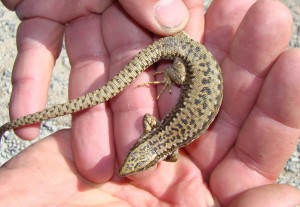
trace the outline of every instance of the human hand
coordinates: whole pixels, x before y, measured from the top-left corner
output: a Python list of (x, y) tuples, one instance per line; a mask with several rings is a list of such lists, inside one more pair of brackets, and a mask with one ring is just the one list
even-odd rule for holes
[[(186, 154), (181, 156), (181, 158), (178, 162), (160, 166), (160, 170), (141, 180), (132, 181), (126, 178), (121, 178), (115, 175), (107, 182), (99, 185), (91, 183), (80, 175), (76, 167), (71, 147), (71, 130), (64, 130), (58, 132), (31, 146), (6, 163), (0, 169), (0, 195), (1, 205), (8, 207), (19, 206), (27, 207), (48, 206), (74, 207), (77, 206), (126, 206), (220, 206), (217, 200), (214, 201), (211, 192), (203, 180), (201, 173), (195, 164)], [(300, 203), (300, 192), (294, 188), (287, 185), (278, 185), (274, 184), (257, 187), (232, 197), (232, 202), (228, 206), (240, 207), (255, 206), (294, 206)], [(235, 178), (237, 183), (246, 178), (241, 176)], [(217, 195), (214, 199), (219, 199)]]
[[(209, 131), (197, 141), (185, 148), (187, 153), (193, 162), (188, 161), (184, 156), (178, 163), (160, 163), (158, 168), (150, 175), (149, 180), (136, 177), (138, 186), (145, 186), (152, 194), (156, 187), (161, 185), (162, 180), (159, 176), (179, 182), (177, 190), (186, 191), (186, 186), (181, 190), (182, 185), (194, 178), (200, 179), (192, 187), (196, 187), (199, 191), (189, 190), (191, 198), (195, 197), (193, 193), (207, 192), (204, 184), (197, 186), (201, 180), (209, 181), (210, 189), (223, 204), (230, 202), (236, 195), (254, 187), (274, 182), (296, 143), (299, 133), (299, 122), (297, 112), (299, 100), (294, 95), (298, 91), (297, 67), (299, 63), (299, 50), (284, 51), (290, 36), (291, 18), (286, 8), (276, 1), (259, 1), (247, 14), (240, 27), (239, 24), (253, 1), (234, 1), (230, 4), (223, 5), (219, 0), (212, 5), (206, 16), (205, 32), (201, 34), (204, 18), (199, 17), (200, 10), (191, 10), (189, 19), (201, 21), (196, 23), (190, 20), (185, 30), (198, 40), (203, 36), (205, 45), (213, 52), (221, 63), (224, 77), (224, 101), (219, 116)], [(147, 112), (164, 116), (176, 99), (175, 93), (170, 97), (165, 93), (158, 102), (159, 111), (155, 102), (155, 92), (150, 88), (135, 88), (139, 83), (148, 82), (149, 73), (143, 73), (138, 80), (110, 103), (111, 108), (96, 107), (76, 117), (77, 120), (81, 118), (81, 123), (74, 120), (71, 135), (73, 149), (75, 153), (75, 159), (81, 173), (91, 180), (101, 179), (106, 180), (111, 174), (102, 172), (108, 170), (113, 171), (115, 154), (112, 140), (105, 137), (115, 137), (116, 148), (119, 160), (123, 160), (131, 145), (141, 132), (141, 116)], [(116, 18), (117, 10), (124, 21), (117, 22), (117, 26), (109, 27), (102, 31), (106, 48), (110, 56), (110, 77), (118, 71), (132, 56), (136, 47), (126, 48), (126, 54), (122, 48), (133, 42), (142, 48), (150, 42), (151, 38), (124, 16), (117, 6), (106, 10), (107, 14), (103, 14), (103, 18), (111, 19)], [(125, 34), (132, 35), (108, 41), (111, 34)], [(94, 74), (102, 72), (98, 70), (88, 75), (102, 83), (107, 82)], [(81, 147), (81, 155), (86, 157), (80, 159), (74, 146)], [(77, 79), (81, 78), (87, 72), (78, 70)], [(75, 136), (82, 136), (81, 144), (76, 144)], [(91, 168), (97, 159), (101, 160), (98, 166)], [(93, 111), (98, 112), (98, 117), (91, 116)], [(168, 184), (158, 190), (171, 188)], [(90, 132), (98, 139), (90, 139)], [(202, 197), (196, 196), (199, 200), (204, 197), (206, 193), (201, 193)], [(107, 24), (114, 21), (110, 20), (101, 24)], [(278, 15), (274, 16), (274, 11), (278, 11)], [(158, 181), (151, 180), (154, 176)], [(234, 11), (230, 8), (240, 8)], [(88, 157), (95, 158), (89, 161)], [(88, 130), (92, 128), (97, 131)], [(234, 174), (243, 175), (239, 177)], [(95, 81), (86, 81), (90, 83)]]
[[(65, 38), (67, 50), (71, 64), (70, 87), (70, 99), (80, 96), (103, 85), (119, 68), (109, 70), (109, 67), (116, 67), (116, 64), (124, 64), (132, 56), (134, 52), (153, 42), (149, 35), (134, 34), (141, 31), (134, 22), (126, 23), (126, 27), (121, 25), (129, 18), (116, 2), (111, 0), (91, 1), (63, 1), (59, 0), (41, 1), (35, 1), (25, 0), (21, 1), (3, 0), (4, 5), (15, 11), (22, 21), (18, 29), (17, 41), (18, 53), (14, 67), (12, 80), (13, 88), (10, 104), (11, 120), (40, 110), (45, 107), (50, 78), (54, 63), (59, 54), (62, 44), (63, 38)], [(112, 112), (104, 104), (73, 117), (72, 129), (73, 133), (73, 140), (72, 145), (76, 162), (80, 171), (83, 175), (96, 182), (102, 182), (111, 177), (115, 156), (112, 133)], [(120, 1), (132, 16), (138, 16), (137, 21), (159, 34), (170, 34), (181, 30), (185, 25), (188, 19), (188, 11), (182, 2), (172, 4), (172, 12), (183, 7), (183, 15), (176, 11), (176, 18), (168, 19), (171, 10), (166, 10), (167, 4), (160, 7), (156, 4), (157, 11), (155, 20), (153, 13), (154, 2), (146, 1), (128, 1)], [(25, 139), (32, 139), (39, 134), (38, 125), (31, 125), (16, 130), (16, 134)], [(168, 18), (160, 22), (162, 14)], [(170, 26), (164, 29), (162, 25)]]

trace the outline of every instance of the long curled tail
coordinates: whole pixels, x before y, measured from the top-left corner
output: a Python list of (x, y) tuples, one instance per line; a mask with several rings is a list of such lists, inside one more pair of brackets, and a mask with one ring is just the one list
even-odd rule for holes
[(119, 93), (133, 81), (140, 74), (151, 65), (160, 59), (161, 54), (154, 51), (159, 51), (164, 50), (165, 46), (170, 46), (170, 43), (174, 44), (178, 44), (177, 37), (186, 38), (187, 36), (183, 31), (173, 36), (162, 38), (150, 45), (144, 49), (133, 58), (120, 72), (104, 85), (100, 88), (94, 91), (65, 103), (54, 106), (36, 113), (30, 114), (7, 123), (0, 127), (0, 139), (7, 130), (13, 129), (36, 123), (61, 116), (78, 112), (104, 102), (110, 99), (115, 96)]

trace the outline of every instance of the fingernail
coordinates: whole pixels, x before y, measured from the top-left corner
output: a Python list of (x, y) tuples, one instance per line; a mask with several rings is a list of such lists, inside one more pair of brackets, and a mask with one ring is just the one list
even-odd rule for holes
[(156, 20), (161, 27), (165, 30), (169, 31), (182, 29), (185, 25), (188, 19), (189, 15), (189, 13), (184, 3), (180, 0), (161, 0), (156, 4), (155, 9), (155, 16)]

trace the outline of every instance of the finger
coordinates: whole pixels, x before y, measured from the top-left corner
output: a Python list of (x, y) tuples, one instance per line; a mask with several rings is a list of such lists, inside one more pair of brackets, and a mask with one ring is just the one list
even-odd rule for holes
[[(265, 77), (269, 70), (271, 65), (286, 48), (290, 39), (291, 34), (292, 18), (288, 8), (283, 4), (278, 1), (269, 0), (271, 1), (258, 1), (249, 12), (236, 34), (229, 52), (229, 56), (222, 64), (224, 70), (223, 74), (224, 80), (224, 99), (223, 106), (224, 110), (232, 118), (236, 125), (241, 125), (249, 113), (255, 101), (260, 88), (261, 87)], [(281, 14), (274, 17), (274, 10), (279, 12)], [(278, 28), (285, 28), (279, 31)]]
[(96, 13), (100, 14), (110, 5), (115, 1), (113, 0), (109, 0), (87, 1), (65, 1), (57, 0), (45, 1), (25, 0), (27, 1), (21, 0), (2, 0), (3, 4), (10, 10), (15, 10), (17, 15), (21, 19), (27, 19), (37, 17), (42, 17), (56, 21), (66, 23), (80, 16), (84, 16), (92, 13)]
[[(68, 130), (56, 132), (52, 137), (46, 138), (26, 149), (6, 163), (0, 168), (0, 174), (1, 192), (0, 190), (1, 205), (8, 206), (41, 206), (48, 205), (51, 203), (56, 203), (66, 202), (67, 199), (74, 196), (74, 192), (78, 187), (78, 183), (81, 182), (75, 174), (73, 165), (72, 152), (70, 149), (70, 142)], [(3, 185), (6, 185), (10, 183), (9, 187), (4, 188)], [(47, 184), (47, 188), (43, 185), (41, 183)]]
[[(90, 15), (75, 20), (68, 25), (66, 32), (66, 45), (69, 56), (72, 69), (70, 76), (70, 83), (69, 94), (71, 99), (78, 97), (95, 90), (103, 85), (108, 81), (108, 74), (106, 70), (109, 63), (109, 57), (104, 44), (101, 32), (101, 25), (102, 23), (100, 15)], [(114, 149), (112, 137), (112, 132), (111, 113), (107, 104), (101, 104), (87, 110), (73, 115), (71, 134), (72, 132), (72, 146), (77, 167), (80, 172), (87, 178), (97, 183), (107, 181), (112, 175), (114, 171)]]
[(188, 10), (183, 1), (179, 0), (162, 0), (158, 1), (150, 0), (143, 1), (127, 0), (121, 0), (119, 1), (128, 14), (140, 24), (144, 27), (156, 34), (163, 35), (169, 35), (182, 30), (185, 26), (189, 18), (189, 14)]
[[(12, 92), (10, 104), (10, 115), (11, 119), (15, 119), (25, 115), (39, 111), (45, 107), (47, 96), (48, 88), (55, 59), (58, 57), (61, 48), (63, 32), (64, 32), (64, 26), (56, 22), (44, 19), (36, 18), (34, 19), (26, 20), (21, 23), (18, 29), (17, 36), (17, 40), (18, 54), (14, 66), (12, 78), (13, 91)], [(32, 139), (38, 135), (39, 133), (38, 125), (33, 125), (15, 130), (17, 135), (25, 139)]]
[[(211, 185), (215, 192), (223, 202), (240, 193), (250, 188), (270, 183), (275, 182), (281, 171), (296, 145), (300, 132), (300, 115), (299, 111), (300, 100), (299, 96), (294, 96), (300, 92), (300, 58), (300, 50), (294, 49), (281, 55), (272, 68), (265, 81), (255, 106), (252, 110), (238, 136), (238, 139), (233, 150), (231, 150), (229, 154), (215, 170), (211, 178)], [(239, 175), (244, 175), (237, 183), (236, 179)], [(222, 187), (216, 183), (222, 183)], [(230, 185), (230, 190), (227, 189)]]
[(293, 187), (286, 185), (279, 185), (273, 184), (275, 185), (266, 185), (264, 186), (251, 189), (240, 195), (231, 203), (230, 203), (229, 207), (250, 207), (254, 206), (258, 207), (269, 206), (277, 207), (286, 206), (296, 206), (300, 204), (300, 191)]
[(10, 10), (15, 10), (16, 6), (23, 0), (1, 0), (1, 1), (5, 7), (6, 7)]
[[(199, 140), (197, 140), (195, 145), (189, 146), (189, 151), (191, 155), (203, 172), (208, 175), (211, 171), (227, 153), (234, 143), (241, 126), (244, 122), (254, 105), (266, 75), (276, 58), (284, 51), (288, 44), (290, 36), (291, 26), (292, 19), (289, 10), (281, 3), (277, 1), (258, 1), (249, 10), (237, 31), (234, 38), (228, 55), (221, 64), (223, 74), (224, 86), (224, 96), (222, 106), (218, 117), (216, 121), (209, 131)], [(274, 11), (278, 12), (281, 15), (274, 15)], [(279, 32), (278, 28), (282, 28)]]
[[(152, 87), (136, 87), (140, 84), (150, 81), (149, 69), (145, 72), (144, 72), (126, 88), (123, 91), (110, 101), (112, 112), (113, 110), (114, 130), (114, 134), (118, 158), (121, 164), (130, 148), (135, 143), (137, 139), (143, 132), (142, 121), (144, 114), (149, 113), (157, 116), (157, 112), (154, 91)], [(152, 42), (152, 37), (148, 34), (140, 27), (135, 24), (125, 13), (120, 6), (117, 4), (109, 8), (103, 16), (103, 24), (102, 26), (104, 39), (111, 59), (110, 60), (109, 77), (111, 78), (125, 66), (140, 50), (144, 48)]]
[[(190, 37), (199, 42), (201, 42), (202, 38), (203, 38), (204, 26), (204, 15), (203, 2), (201, 1), (188, 0), (184, 2), (189, 12), (189, 19), (184, 29), (184, 31), (188, 33)], [(160, 117), (165, 117), (166, 115), (173, 107), (178, 101), (178, 99), (180, 92), (180, 87), (172, 86), (172, 94), (166, 93), (168, 92), (163, 92), (159, 99), (159, 103), (158, 101), (159, 107)], [(168, 67), (170, 67), (170, 63), (166, 63), (168, 64), (160, 64), (158, 68), (158, 71), (162, 71), (166, 69)], [(157, 94), (162, 90), (163, 86), (160, 86), (156, 87), (156, 92)], [(159, 77), (156, 77), (157, 80), (161, 80), (163, 78), (158, 76)]]
[(238, 1), (234, 0), (220, 0), (216, 1), (213, 1), (207, 11), (205, 15), (205, 34), (204, 45), (209, 48), (219, 62), (221, 62), (224, 57), (228, 52), (233, 38), (237, 29), (249, 8), (257, 1), (255, 0)]
[(111, 195), (108, 189), (113, 185), (106, 184), (109, 186), (105, 190), (89, 182), (81, 176), (79, 176), (74, 161), (71, 146), (71, 135), (70, 130), (61, 130), (31, 146), (1, 166), (0, 171), (0, 193), (1, 205), (6, 206), (58, 206), (104, 206), (104, 203), (109, 203), (116, 202), (117, 198)]

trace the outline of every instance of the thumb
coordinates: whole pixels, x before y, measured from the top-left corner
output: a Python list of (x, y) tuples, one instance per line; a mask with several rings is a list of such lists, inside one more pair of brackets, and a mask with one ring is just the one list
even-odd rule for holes
[(180, 0), (158, 0), (160, 1), (148, 0), (139, 1), (133, 0), (118, 0), (122, 6), (131, 17), (140, 24), (147, 29), (158, 35), (169, 35), (178, 32), (184, 28), (187, 23), (189, 16), (189, 12), (185, 4)]

